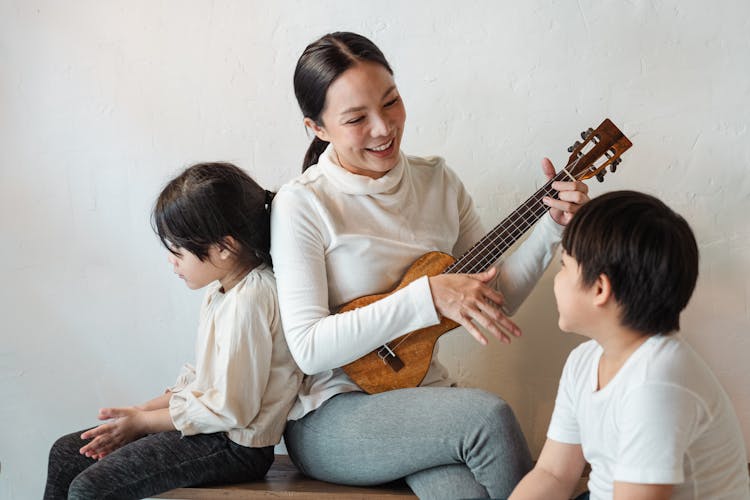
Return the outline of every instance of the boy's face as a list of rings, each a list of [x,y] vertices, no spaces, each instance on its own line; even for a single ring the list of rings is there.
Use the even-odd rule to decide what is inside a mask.
[[[581,270],[577,261],[563,250],[561,262],[561,267],[554,279],[554,290],[559,314],[558,325],[562,331],[583,334],[588,330],[587,326],[591,321],[591,301],[589,290],[582,285],[581,278]]]

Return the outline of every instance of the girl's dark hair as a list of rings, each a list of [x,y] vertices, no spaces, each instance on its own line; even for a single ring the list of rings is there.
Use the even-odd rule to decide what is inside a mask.
[[[697,282],[699,254],[697,244],[692,231],[686,220],[655,197],[634,191],[615,191],[596,197],[579,210],[565,229],[562,238],[562,247],[580,266],[583,286],[590,287],[602,273],[609,278],[615,298],[622,308],[621,324],[647,334],[670,333],[679,330],[679,314],[686,306]]]
[[[241,169],[230,163],[213,162],[196,164],[189,167],[167,184],[157,199],[152,215],[152,226],[162,242],[172,252],[177,254],[176,249],[181,248],[193,253],[202,261],[207,257],[211,246],[216,244],[233,252],[241,266],[254,267],[262,263],[271,265],[270,248],[270,207],[273,193],[264,190]],[[234,248],[228,246],[224,240],[229,235],[239,244]]]
[[[321,126],[321,115],[325,107],[326,94],[329,87],[342,73],[359,62],[368,61],[382,65],[391,75],[393,72],[380,49],[371,41],[365,37],[351,32],[334,32],[326,35],[308,45],[298,60],[293,79],[296,98],[304,117],[309,118]],[[315,163],[327,146],[327,142],[315,137],[312,142],[304,158],[302,172]]]

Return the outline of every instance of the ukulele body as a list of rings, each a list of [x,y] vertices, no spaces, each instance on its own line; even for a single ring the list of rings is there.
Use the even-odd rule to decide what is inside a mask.
[[[441,318],[441,322],[436,325],[413,331],[387,343],[392,348],[392,354],[381,347],[342,367],[346,374],[367,393],[374,394],[396,389],[418,386],[424,378],[430,366],[435,344],[441,335],[459,326],[456,322],[447,318]],[[391,294],[423,276],[435,276],[443,273],[446,268],[456,261],[452,256],[439,252],[429,252],[421,257],[411,265],[400,282],[394,289],[387,293],[364,296],[349,302],[339,309],[338,314],[368,305]]]

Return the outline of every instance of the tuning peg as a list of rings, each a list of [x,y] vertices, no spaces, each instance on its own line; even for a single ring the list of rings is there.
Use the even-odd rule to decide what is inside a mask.
[[[592,128],[588,128],[587,130],[581,132],[581,137],[582,139],[586,139],[593,133],[593,129]]]
[[[596,174],[596,177],[599,182],[603,182],[604,181],[604,177],[606,172],[603,170]]]
[[[566,150],[571,153],[575,150],[574,149],[581,145],[581,142],[579,141],[575,141],[575,143]]]
[[[619,158],[618,158],[614,160],[613,161],[610,165],[610,172],[614,173],[617,170],[617,166],[620,164],[622,160]]]

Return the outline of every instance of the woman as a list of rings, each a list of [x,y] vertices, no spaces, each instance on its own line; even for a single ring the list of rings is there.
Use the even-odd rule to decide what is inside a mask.
[[[390,67],[380,50],[369,40],[354,33],[332,33],[308,45],[298,62],[294,77],[295,92],[307,126],[315,135],[300,176],[280,189],[272,209],[272,246],[282,319],[290,350],[306,377],[286,428],[285,441],[292,459],[307,475],[331,482],[358,485],[377,484],[404,477],[416,494],[422,498],[506,497],[531,466],[529,450],[510,407],[498,397],[480,390],[455,388],[444,369],[435,359],[420,387],[367,396],[339,367],[410,331],[438,323],[440,315],[461,323],[482,345],[487,343],[477,324],[505,343],[521,331],[502,311],[513,311],[524,300],[554,255],[564,225],[588,196],[582,183],[556,183],[560,200],[547,200],[550,209],[521,248],[501,265],[475,275],[451,274],[420,278],[382,301],[338,315],[335,308],[357,297],[390,290],[416,258],[431,250],[460,255],[484,235],[478,215],[463,185],[442,159],[408,157],[399,150],[406,114]],[[543,166],[548,177],[555,171],[547,159]]]

